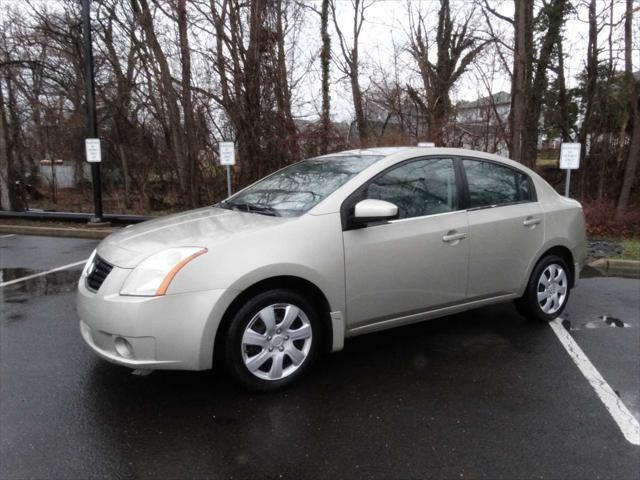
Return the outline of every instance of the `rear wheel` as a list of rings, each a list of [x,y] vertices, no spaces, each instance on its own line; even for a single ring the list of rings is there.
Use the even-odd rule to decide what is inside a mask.
[[[256,391],[269,391],[287,386],[303,375],[316,358],[320,339],[320,318],[313,304],[296,292],[282,289],[265,291],[251,299],[236,313],[229,327],[225,344],[225,362],[229,373],[236,382],[245,388]]]
[[[548,255],[541,259],[535,267],[532,273],[524,295],[515,302],[520,313],[529,319],[548,322],[559,316],[566,306],[570,293],[570,271],[564,259],[555,255]]]

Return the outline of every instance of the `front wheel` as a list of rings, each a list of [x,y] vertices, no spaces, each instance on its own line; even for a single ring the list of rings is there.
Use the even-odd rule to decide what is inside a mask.
[[[227,369],[233,379],[243,387],[255,391],[271,391],[287,386],[303,375],[313,362],[317,354],[321,337],[320,318],[313,304],[296,292],[282,289],[265,291],[251,299],[236,313],[229,327],[225,344],[225,357]]]
[[[548,322],[559,316],[566,306],[570,293],[570,271],[566,262],[562,258],[555,255],[548,255],[540,260],[533,270],[524,295],[515,302],[519,312],[529,319]]]

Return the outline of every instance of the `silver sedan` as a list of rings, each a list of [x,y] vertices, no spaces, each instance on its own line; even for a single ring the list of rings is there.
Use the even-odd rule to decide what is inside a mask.
[[[399,147],[349,151],[306,160],[285,168],[261,180],[216,205],[168,216],[126,228],[102,240],[86,266],[79,283],[77,300],[82,338],[98,355],[114,363],[140,369],[173,369],[200,370],[222,365],[239,384],[252,390],[272,390],[292,383],[309,369],[320,352],[342,350],[345,338],[459,312],[499,302],[515,300],[520,313],[534,320],[549,321],[559,315],[566,305],[585,258],[585,226],[580,203],[561,196],[536,173],[509,159],[475,151],[439,148]]]

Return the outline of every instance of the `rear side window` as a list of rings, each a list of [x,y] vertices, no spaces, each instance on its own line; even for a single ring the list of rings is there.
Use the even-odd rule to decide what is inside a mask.
[[[377,177],[368,187],[367,198],[384,200],[396,204],[399,210],[399,218],[412,218],[457,210],[457,194],[454,163],[452,159],[447,158],[441,159],[436,158],[412,161],[395,168]]]
[[[467,180],[470,204],[468,208],[475,208],[531,201],[532,197],[531,185],[528,176],[514,169],[494,163],[475,160],[462,160]]]

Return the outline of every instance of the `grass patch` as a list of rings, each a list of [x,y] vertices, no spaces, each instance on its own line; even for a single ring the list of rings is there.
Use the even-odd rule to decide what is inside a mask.
[[[626,240],[619,241],[623,248],[622,258],[633,260],[640,260],[640,239],[630,239]]]

